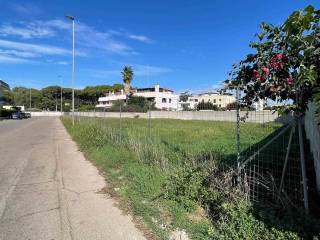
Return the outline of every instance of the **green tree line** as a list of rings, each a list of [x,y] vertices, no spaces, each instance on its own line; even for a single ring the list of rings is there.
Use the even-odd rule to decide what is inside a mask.
[[[59,112],[61,109],[61,86],[49,86],[44,88],[40,89],[21,87],[16,87],[11,90],[13,91],[7,91],[3,92],[2,100],[8,105],[19,106],[24,106],[28,109],[37,110],[48,110],[53,111],[57,109]],[[116,84],[110,85],[89,86],[82,89],[75,89],[75,110],[85,111],[94,109],[99,97],[103,96],[110,91],[118,91],[123,88],[123,84]],[[63,99],[62,110],[65,111],[70,111],[72,102],[72,88],[62,88],[62,101]]]

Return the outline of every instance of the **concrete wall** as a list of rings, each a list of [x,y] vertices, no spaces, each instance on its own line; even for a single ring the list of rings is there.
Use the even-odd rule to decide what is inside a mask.
[[[46,111],[44,112],[30,112],[32,117],[36,117],[49,116],[60,116],[64,114],[62,113],[61,115],[61,112],[50,112]]]
[[[236,122],[236,111],[151,111],[150,115],[152,119],[169,119],[192,120],[198,120],[221,121],[225,121]],[[248,113],[248,117],[246,119],[246,112],[241,112],[240,116],[245,119],[246,122],[255,122],[260,123],[276,121],[278,122],[285,123],[291,121],[291,116],[281,117],[276,113],[271,112],[273,111],[254,111]],[[80,116],[95,117],[119,118],[120,114],[119,112],[77,112],[74,114]],[[150,113],[133,113],[123,112],[121,114],[123,118],[148,118]],[[65,113],[66,115],[70,115],[72,113]]]
[[[225,121],[236,122],[236,111],[151,111],[150,115],[152,119],[169,119],[192,120],[197,120],[220,121]],[[293,119],[289,116],[279,116],[276,112],[268,111],[253,111],[248,113],[248,117],[246,117],[247,112],[240,112],[240,117],[244,119],[246,123],[247,122],[252,122],[261,123],[270,122],[274,121],[282,123],[288,123]],[[75,112],[75,116],[95,117],[120,118],[120,112]],[[126,112],[122,112],[121,114],[122,118],[149,118],[149,113]],[[61,112],[31,112],[31,116],[61,116]],[[69,115],[73,114],[69,112],[67,113],[63,113],[63,115]]]
[[[319,127],[316,121],[316,117],[315,115],[316,109],[315,104],[311,103],[310,102],[308,106],[309,108],[305,117],[305,125],[306,135],[310,143],[310,147],[313,155],[315,169],[317,181],[317,188],[320,193],[320,132]]]

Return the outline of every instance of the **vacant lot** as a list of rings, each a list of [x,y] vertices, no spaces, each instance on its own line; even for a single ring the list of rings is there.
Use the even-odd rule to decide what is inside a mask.
[[[150,227],[159,238],[166,239],[171,231],[178,229],[186,229],[191,239],[244,239],[297,239],[298,235],[290,229],[278,229],[270,226],[256,217],[251,208],[239,193],[230,186],[231,173],[227,169],[234,165],[236,160],[236,128],[235,123],[223,122],[166,120],[126,119],[104,119],[82,118],[73,127],[70,119],[65,117],[61,119],[68,130],[86,156],[104,171],[116,194],[122,200],[123,204],[127,206]],[[245,151],[249,146],[257,144],[282,126],[272,123],[265,125],[250,123],[244,123],[241,127],[241,150]]]

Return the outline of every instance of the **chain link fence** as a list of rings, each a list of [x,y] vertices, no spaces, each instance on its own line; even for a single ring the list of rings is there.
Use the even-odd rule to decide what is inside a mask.
[[[123,101],[113,113],[107,109],[90,112],[75,112],[75,124],[91,124],[99,127],[96,131],[103,131],[105,138],[121,147],[130,148],[138,157],[140,161],[146,163],[150,162],[159,164],[164,171],[173,167],[178,167],[185,164],[215,166],[223,169],[234,169],[237,173],[237,181],[249,200],[254,203],[260,203],[282,208],[291,207],[297,208],[306,207],[305,201],[306,197],[305,188],[307,183],[303,175],[299,137],[299,126],[292,116],[281,116],[271,111],[258,111],[238,108],[234,110],[213,111],[199,108],[195,111],[163,111],[129,112],[125,110],[125,103]],[[307,173],[312,167],[312,159],[309,154],[305,154]],[[238,106],[240,104],[238,95]]]

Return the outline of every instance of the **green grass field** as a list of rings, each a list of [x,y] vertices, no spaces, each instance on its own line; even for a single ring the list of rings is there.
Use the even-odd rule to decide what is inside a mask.
[[[244,201],[240,194],[234,194],[229,185],[224,185],[224,180],[229,176],[220,169],[233,166],[236,160],[236,123],[226,122],[198,121],[168,120],[152,119],[150,123],[145,119],[122,119],[121,124],[119,119],[99,119],[81,118],[73,127],[70,118],[63,117],[62,121],[69,132],[89,160],[93,161],[105,174],[123,205],[128,206],[136,217],[141,218],[150,230],[160,239],[167,239],[170,232],[175,229],[185,229],[193,239],[299,239],[296,233],[281,229],[271,228],[254,216],[251,207]],[[244,151],[251,146],[260,142],[282,126],[274,123],[265,125],[250,123],[243,123],[241,127],[241,150]],[[208,181],[214,171],[216,179]]]

